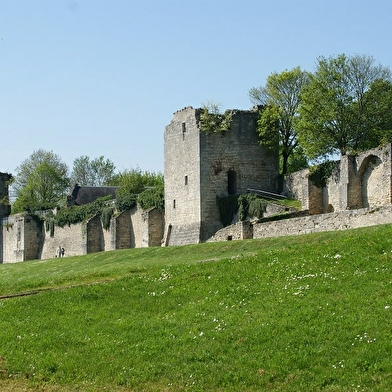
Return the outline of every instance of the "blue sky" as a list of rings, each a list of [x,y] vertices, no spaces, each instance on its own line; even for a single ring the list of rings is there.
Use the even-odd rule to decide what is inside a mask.
[[[392,35],[391,0],[356,1],[352,0],[196,0],[0,0],[0,128],[1,132],[0,171],[15,174],[16,167],[36,150],[41,149],[55,152],[71,169],[75,158],[86,155],[92,159],[102,156],[114,162],[117,171],[136,168],[156,172],[164,172],[163,136],[166,125],[170,123],[174,112],[187,106],[200,107],[209,101],[219,103],[222,109],[249,109],[252,105],[248,96],[249,88],[264,85],[269,74],[298,66],[307,71],[314,71],[318,56],[366,54],[385,66],[392,67],[391,39]]]

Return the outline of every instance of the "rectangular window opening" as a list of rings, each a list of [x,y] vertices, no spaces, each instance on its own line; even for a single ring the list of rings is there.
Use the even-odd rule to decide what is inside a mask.
[[[182,135],[184,141],[185,139],[186,128],[186,124],[184,121],[182,124]]]
[[[185,185],[188,185],[188,176],[185,176]]]
[[[228,173],[228,194],[231,195],[235,195],[237,192],[237,173],[233,170],[229,170]]]

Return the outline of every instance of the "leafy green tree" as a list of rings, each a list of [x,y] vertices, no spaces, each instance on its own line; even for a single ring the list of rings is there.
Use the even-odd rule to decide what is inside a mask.
[[[372,84],[369,90],[364,93],[364,106],[366,110],[365,120],[366,122],[366,127],[369,131],[368,136],[364,143],[364,148],[369,149],[381,143],[392,142],[392,84],[390,81],[378,79]]]
[[[0,179],[5,182],[4,183],[5,187],[6,187],[5,192],[0,192],[0,212],[1,216],[8,216],[11,211],[11,201],[10,197],[9,188],[12,184],[13,180],[13,176],[9,173],[0,173]]]
[[[52,151],[42,150],[44,149],[40,149],[33,152],[30,157],[25,160],[18,166],[16,170],[16,174],[13,180],[13,188],[16,193],[16,196],[18,196],[20,191],[26,186],[29,181],[31,175],[36,169],[40,164],[45,162],[52,166],[56,172],[60,174],[63,178],[68,178],[68,166],[64,163],[60,157]]]
[[[120,188],[118,192],[120,193],[139,194],[149,187],[153,187],[163,183],[163,174],[146,171],[143,171],[139,168],[135,168],[137,169],[125,170],[116,174],[112,180],[110,185],[115,186],[119,186]]]
[[[115,166],[113,162],[108,159],[106,159],[102,156],[95,158],[91,160],[88,156],[80,156],[74,160],[73,165],[71,176],[71,184],[78,184],[81,186],[101,186],[108,185],[114,177],[115,173]]]
[[[63,173],[56,170],[54,166],[47,162],[41,162],[31,174],[25,187],[20,190],[18,198],[17,198],[13,206],[13,213],[25,211],[35,211],[49,209],[58,205],[60,200],[65,197],[69,182],[68,178],[64,177]]]
[[[260,143],[268,148],[273,149],[279,146],[279,153],[281,158],[280,173],[282,177],[289,171],[289,158],[296,153],[298,155],[301,151],[297,149],[298,145],[297,134],[297,127],[302,89],[308,82],[308,73],[297,67],[291,70],[287,70],[280,73],[273,73],[267,79],[266,85],[258,88],[253,88],[249,90],[249,96],[252,103],[263,106],[258,124],[258,132],[260,139]],[[302,161],[306,167],[306,160]],[[297,160],[297,164],[301,161]]]
[[[143,210],[146,210],[153,207],[161,211],[164,211],[164,186],[163,182],[155,186],[147,189],[140,193],[137,202]]]
[[[354,153],[378,144],[374,137],[370,124],[379,125],[383,123],[382,112],[372,114],[369,91],[377,87],[375,83],[391,81],[391,73],[389,69],[377,64],[372,57],[363,55],[347,56],[342,54],[335,57],[319,57],[315,73],[310,76],[310,81],[304,88],[302,94],[302,103],[300,109],[299,140],[310,158],[318,158],[337,153],[344,155],[348,153]]]
[[[12,212],[15,213],[25,211],[30,211],[40,209],[45,209],[54,207],[66,194],[69,187],[68,167],[61,159],[58,155],[50,151],[40,149],[33,152],[29,158],[24,161],[18,168],[12,184],[16,199],[12,207]]]
[[[223,114],[220,109],[220,104],[216,103],[212,101],[203,104],[203,109],[200,115],[200,132],[211,133],[222,132],[226,132],[230,127],[232,120],[233,114],[234,114],[232,110],[226,110]]]
[[[159,173],[155,173],[147,171],[142,171],[138,168],[136,169],[126,170],[115,175],[110,185],[118,186],[116,205],[119,210],[123,210],[131,208],[135,206],[137,201],[144,210],[151,207],[155,207],[161,210],[163,209],[163,175]]]
[[[303,169],[309,167],[309,163],[306,155],[302,146],[298,145],[297,145],[288,158],[287,163],[287,173],[293,173]],[[280,167],[282,167],[283,163],[283,158],[281,154],[280,159]]]

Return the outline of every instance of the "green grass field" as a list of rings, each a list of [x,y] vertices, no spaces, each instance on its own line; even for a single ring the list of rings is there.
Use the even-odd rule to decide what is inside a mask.
[[[68,258],[0,265],[0,391],[7,391],[320,391],[390,391],[392,387],[392,225],[384,225],[370,228],[338,232],[258,240],[233,241],[177,247],[122,250]]]

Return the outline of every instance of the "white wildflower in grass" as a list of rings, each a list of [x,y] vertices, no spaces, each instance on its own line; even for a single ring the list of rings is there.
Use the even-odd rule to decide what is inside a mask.
[[[164,270],[162,270],[160,276],[157,280],[158,282],[162,282],[166,280],[171,278],[171,277],[170,273]]]
[[[339,368],[343,368],[344,366],[344,361],[342,360],[340,361],[336,364],[335,364],[331,366],[335,369]]]
[[[316,280],[337,280],[336,276],[334,276],[327,272],[322,271],[320,272],[305,273],[297,275],[293,275],[286,277],[286,282],[283,288],[288,294],[292,294],[296,296],[303,296],[306,291],[310,289],[310,284],[304,284],[300,286],[296,286],[296,282],[305,281],[311,279]]]
[[[300,286],[298,287],[296,292],[293,293],[293,295],[298,296],[303,296],[305,293],[305,291],[309,290],[309,285],[304,285],[306,286]]]
[[[339,254],[335,254],[334,259],[340,259],[342,256]]]
[[[214,329],[219,332],[220,331],[224,330],[226,328],[226,324],[223,320],[219,320],[215,318],[212,320],[215,325]]]
[[[387,305],[383,308],[388,309],[391,307],[388,305]]]
[[[153,296],[161,296],[165,294],[166,293],[165,290],[159,293],[155,292],[149,292],[146,294]]]
[[[374,343],[376,342],[376,338],[370,338],[367,332],[366,331],[363,335],[359,335],[359,334],[355,337],[354,342],[353,341],[352,345],[355,345],[355,343],[367,343],[369,344]]]

